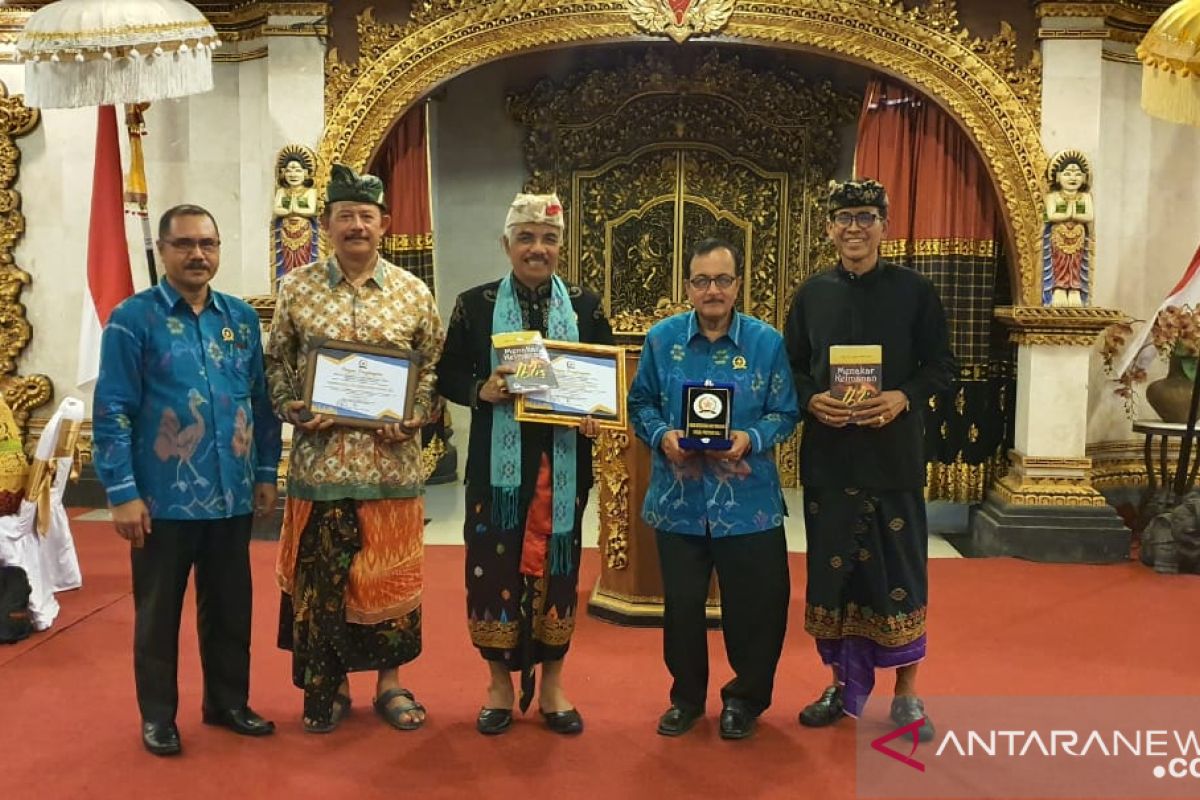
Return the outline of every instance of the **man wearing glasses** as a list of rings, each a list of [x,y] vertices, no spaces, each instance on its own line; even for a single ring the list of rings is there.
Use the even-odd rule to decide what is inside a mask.
[[[209,289],[220,263],[220,239],[214,218],[202,207],[187,205],[169,209],[161,218],[157,245],[165,273],[164,281],[125,300],[112,313],[103,333],[99,375],[94,394],[95,467],[106,490],[117,532],[130,543],[135,613],[134,667],[144,746],[155,755],[174,755],[182,750],[176,725],[178,637],[187,578],[194,565],[199,638],[204,677],[203,722],[253,736],[271,734],[275,727],[248,707],[252,579],[248,551],[252,516],[271,513],[276,503],[276,473],[281,451],[280,428],[267,397],[258,316],[243,300]]]
[[[684,735],[704,713],[708,678],[706,596],[714,567],[719,581],[725,651],[736,676],[722,688],[721,738],[740,739],[751,736],[758,716],[770,705],[775,673],[785,635],[790,587],[783,519],[786,513],[772,450],[791,435],[798,418],[798,406],[783,339],[774,328],[734,309],[741,287],[742,259],[735,245],[716,239],[704,239],[692,249],[686,279],[687,293],[694,310],[662,320],[649,330],[627,403],[636,434],[652,448],[652,472],[642,512],[645,522],[655,528],[664,588],[664,658],[673,679],[669,707],[659,720],[657,731],[666,737]],[[682,450],[685,383],[705,383],[732,385],[731,447],[724,450]]]
[[[950,386],[955,365],[943,307],[931,282],[915,271],[880,260],[879,246],[887,230],[888,199],[883,185],[867,180],[832,185],[829,195],[827,233],[839,253],[839,264],[810,278],[796,292],[784,330],[805,424],[801,447],[801,473],[804,489],[808,576],[804,628],[815,637],[821,660],[832,669],[833,681],[821,696],[800,713],[800,724],[811,727],[828,726],[847,714],[858,716],[872,689],[876,668],[897,668],[891,718],[898,727],[917,723],[920,741],[932,740],[934,729],[915,690],[918,664],[926,655],[927,533],[923,492],[925,473],[923,409],[931,395]],[[882,350],[881,379],[876,396],[849,405],[830,394],[830,347],[837,345],[879,345]]]

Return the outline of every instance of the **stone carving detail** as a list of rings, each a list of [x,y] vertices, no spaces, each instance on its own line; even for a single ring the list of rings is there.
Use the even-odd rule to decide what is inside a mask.
[[[735,0],[627,0],[630,17],[638,27],[652,34],[665,34],[679,44],[694,35],[717,32],[727,23],[735,5]]]

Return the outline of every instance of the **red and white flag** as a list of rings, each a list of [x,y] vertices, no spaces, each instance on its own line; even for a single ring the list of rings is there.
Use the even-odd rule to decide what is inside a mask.
[[[116,111],[113,106],[99,106],[87,260],[87,289],[83,297],[77,379],[78,387],[83,388],[95,381],[98,375],[101,332],[113,309],[123,300],[134,293],[123,206],[123,183]]]
[[[1147,369],[1158,354],[1151,340],[1151,335],[1153,323],[1159,312],[1170,306],[1180,307],[1189,306],[1194,309],[1200,306],[1200,248],[1198,248],[1181,279],[1135,337],[1129,343],[1116,364],[1115,375],[1120,376],[1135,364],[1142,369]]]

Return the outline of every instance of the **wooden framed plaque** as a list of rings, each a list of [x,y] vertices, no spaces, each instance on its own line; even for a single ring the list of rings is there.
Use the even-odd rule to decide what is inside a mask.
[[[303,399],[312,413],[332,417],[337,424],[376,428],[408,419],[412,416],[419,362],[412,352],[399,349],[340,340],[327,340],[309,352]]]
[[[545,344],[557,383],[556,387],[528,394],[517,395],[515,399],[515,418],[520,421],[577,426],[589,415],[596,420],[600,428],[625,430],[627,421],[624,347],[546,340]]]

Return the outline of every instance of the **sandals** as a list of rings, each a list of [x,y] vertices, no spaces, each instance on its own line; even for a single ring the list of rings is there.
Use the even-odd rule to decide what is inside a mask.
[[[425,719],[415,720],[411,719],[411,713],[415,711],[426,712],[425,707],[416,701],[411,691],[403,688],[393,688],[386,691],[376,697],[373,704],[376,712],[383,720],[396,729],[405,731],[416,730],[423,726]],[[404,705],[393,707],[388,704],[398,698],[405,698],[408,702]],[[410,715],[409,721],[402,720],[405,715]]]
[[[329,723],[318,723],[305,718],[303,722],[304,730],[309,733],[321,734],[330,733],[338,727],[351,708],[351,698],[345,694],[339,693],[334,696],[331,714]]]

